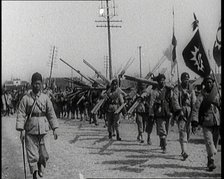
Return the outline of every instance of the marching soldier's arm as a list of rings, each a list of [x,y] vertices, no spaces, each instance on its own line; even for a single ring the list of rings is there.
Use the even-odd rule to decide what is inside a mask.
[[[203,96],[201,95],[199,95],[196,101],[192,110],[191,122],[194,123],[198,123],[199,121],[199,110],[203,100]]]
[[[27,108],[26,97],[27,96],[23,96],[23,97],[20,102],[19,105],[17,113],[16,124],[16,130],[20,131],[24,130],[24,128],[27,116],[26,111],[27,111],[26,106]]]
[[[191,106],[193,107],[197,99],[195,92],[195,90],[192,90],[191,95]]]
[[[149,103],[149,116],[154,117],[154,108],[153,108],[155,100],[156,100],[156,92],[154,89],[151,94],[151,97]]]
[[[58,121],[54,110],[53,105],[49,97],[46,97],[46,116],[48,120],[50,125],[53,130],[59,127]]]
[[[172,103],[174,112],[177,112],[183,109],[182,108],[180,105],[179,100],[181,94],[180,93],[178,87],[175,87],[173,91]]]

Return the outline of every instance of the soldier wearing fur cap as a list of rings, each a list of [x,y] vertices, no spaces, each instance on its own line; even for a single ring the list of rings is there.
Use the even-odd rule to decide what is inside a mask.
[[[184,161],[188,158],[187,145],[188,142],[190,137],[190,124],[191,115],[194,103],[195,103],[196,99],[195,91],[191,88],[190,89],[189,81],[190,77],[188,73],[186,72],[185,72],[181,74],[181,83],[174,88],[172,101],[173,105],[173,109],[175,114],[175,118],[177,122],[178,126],[179,134],[179,140],[181,148],[181,154],[183,158]]]
[[[34,179],[38,178],[37,177],[37,172],[40,177],[44,176],[43,175],[43,167],[46,167],[46,161],[48,160],[49,156],[47,152],[48,144],[47,139],[48,141],[48,133],[51,128],[53,131],[54,138],[57,139],[58,135],[57,131],[59,126],[55,113],[52,103],[49,97],[45,94],[41,92],[42,84],[42,77],[40,73],[34,73],[31,80],[32,90],[23,96],[21,100],[18,108],[18,112],[16,122],[16,130],[21,132],[20,138],[23,143],[25,139],[25,144],[27,156],[31,174],[32,174]]]
[[[159,136],[160,140],[160,146],[163,151],[163,153],[166,153],[166,147],[167,143],[166,140],[168,132],[167,129],[167,123],[169,123],[169,119],[171,115],[169,106],[171,106],[169,104],[171,100],[171,95],[168,93],[171,93],[171,90],[165,86],[165,80],[166,78],[164,74],[160,74],[156,77],[154,77],[154,81],[155,79],[158,83],[158,84],[152,92],[151,94],[151,98],[149,104],[149,115],[151,119],[154,119],[157,125],[157,135]]]
[[[205,77],[202,83],[203,87],[201,94],[199,94],[192,113],[192,128],[196,128],[198,124],[202,126],[205,144],[206,145],[207,157],[207,166],[209,171],[213,171],[216,167],[214,163],[214,156],[217,152],[217,147],[219,139],[220,114],[221,102],[221,98],[218,92],[216,85],[214,85],[214,79],[211,75],[207,75],[209,76]]]

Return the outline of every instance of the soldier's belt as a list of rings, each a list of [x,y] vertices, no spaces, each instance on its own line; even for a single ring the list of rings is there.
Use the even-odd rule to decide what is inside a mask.
[[[46,116],[44,113],[32,113],[31,117],[41,117]]]

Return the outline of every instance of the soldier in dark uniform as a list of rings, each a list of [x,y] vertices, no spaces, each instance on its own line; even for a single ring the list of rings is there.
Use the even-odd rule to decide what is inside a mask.
[[[202,90],[201,94],[199,94],[192,112],[192,121],[193,133],[198,125],[198,124],[202,126],[205,144],[206,145],[207,157],[208,161],[207,162],[207,166],[209,171],[213,171],[216,167],[214,163],[214,156],[217,152],[217,147],[219,139],[219,130],[221,119],[220,121],[221,102],[221,98],[218,92],[218,90],[214,83],[215,82],[213,77],[209,75],[205,79],[204,77],[203,83],[204,87]]]
[[[188,73],[185,72],[181,74],[181,83],[180,85],[175,87],[174,89],[172,101],[173,105],[173,109],[175,113],[175,117],[178,125],[179,133],[179,140],[181,148],[181,154],[184,161],[188,157],[187,148],[187,144],[189,140],[190,136],[190,120],[193,107],[194,104],[196,100],[196,96],[194,90],[190,88],[189,83],[189,81],[190,77]]]
[[[121,105],[125,102],[124,101],[121,90],[118,86],[118,81],[119,80],[116,79],[112,80],[110,88],[107,92],[107,101],[108,107],[106,111],[106,115],[108,123],[109,140],[110,139],[112,139],[113,128],[113,126],[116,132],[116,136],[117,140],[121,140],[119,132],[119,126],[120,112],[119,114],[115,114],[115,112],[119,107]]]
[[[155,78],[154,78],[158,83],[158,84],[152,92],[151,97],[149,104],[149,114],[150,118],[155,120],[157,125],[157,135],[159,136],[160,140],[160,146],[163,151],[163,153],[166,153],[166,147],[167,143],[166,140],[168,132],[167,129],[167,122],[168,122],[171,115],[170,113],[168,101],[172,101],[171,100],[167,100],[166,96],[171,96],[167,94],[171,91],[165,85],[165,80],[166,78],[164,74],[160,74]]]
[[[137,89],[136,100],[140,100],[139,101],[138,107],[137,105],[135,112],[136,112],[136,120],[138,132],[137,140],[141,142],[142,143],[144,143],[143,137],[143,133],[145,129],[145,120],[144,115],[146,111],[145,107],[144,100],[141,96],[142,92],[143,94],[144,87],[142,83],[138,83],[137,85]]]

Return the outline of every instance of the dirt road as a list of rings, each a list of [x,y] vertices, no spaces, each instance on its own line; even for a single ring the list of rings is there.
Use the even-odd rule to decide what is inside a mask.
[[[70,179],[103,178],[187,178],[191,177],[195,178],[204,177],[213,178],[221,178],[221,147],[219,144],[217,156],[215,160],[217,167],[213,172],[206,171],[207,158],[202,136],[200,130],[196,135],[192,135],[188,148],[190,156],[186,161],[182,161],[180,155],[181,151],[179,146],[177,129],[176,125],[170,128],[168,139],[167,153],[163,154],[159,146],[159,139],[156,135],[155,126],[152,136],[152,145],[150,146],[145,143],[140,143],[136,140],[137,134],[137,127],[135,122],[130,120],[121,120],[121,133],[122,141],[113,140],[109,141],[107,131],[102,120],[99,120],[99,126],[92,125],[86,121],[59,119],[60,127],[58,140],[54,140],[51,131],[50,136],[50,149],[49,153],[50,157],[43,179]],[[15,129],[15,116],[2,117],[2,179],[24,179],[23,169],[22,150],[19,134]],[[26,162],[28,179],[33,178],[29,173],[28,164]],[[146,133],[144,137],[146,140]]]

